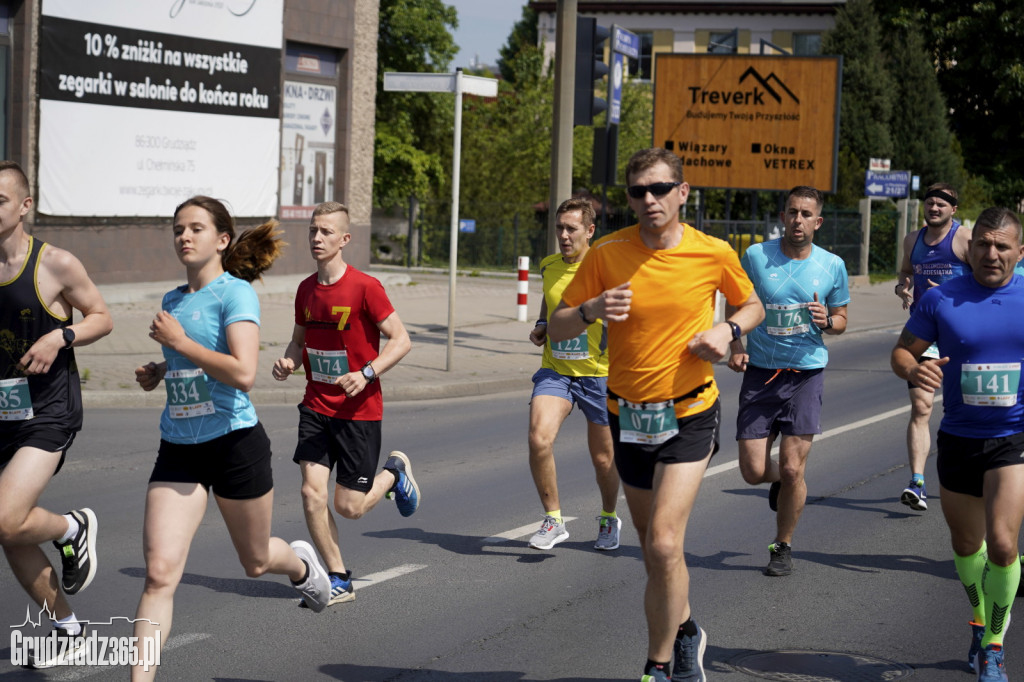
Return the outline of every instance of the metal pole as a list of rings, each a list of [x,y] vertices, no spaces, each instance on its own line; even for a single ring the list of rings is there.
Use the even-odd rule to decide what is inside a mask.
[[[557,0],[557,13],[554,97],[552,139],[551,172],[546,253],[554,253],[559,249],[555,229],[555,211],[560,202],[572,195],[573,123],[574,107],[577,0]]]
[[[453,366],[453,357],[455,320],[456,270],[457,265],[460,177],[461,138],[462,116],[462,81],[463,75],[462,68],[457,68],[455,78],[455,100],[454,123],[453,159],[452,182],[452,198],[450,228],[449,289],[448,314],[448,326],[446,360],[445,371],[451,371]]]

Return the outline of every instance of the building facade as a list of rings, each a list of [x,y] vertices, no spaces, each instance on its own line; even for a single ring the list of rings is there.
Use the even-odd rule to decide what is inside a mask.
[[[641,52],[639,60],[630,60],[630,77],[653,81],[657,53],[688,53],[780,54],[819,55],[823,34],[834,26],[836,9],[846,0],[776,0],[772,1],[722,0],[715,2],[688,0],[578,0],[577,11],[580,16],[596,17],[600,26],[615,25],[637,34],[640,38]],[[538,13],[538,34],[548,56],[553,58],[555,48],[557,3],[553,1],[531,1],[528,5]]]
[[[280,220],[289,247],[272,271],[282,273],[307,272],[312,267],[306,241],[309,217],[315,203],[334,199],[349,206],[353,239],[345,254],[356,267],[366,267],[370,253],[378,0],[48,0],[0,0],[0,89],[2,129],[0,157],[18,161],[27,173],[36,203],[26,222],[31,233],[77,254],[98,283],[180,279],[180,265],[173,256],[171,222],[174,207],[189,196],[203,193],[226,201],[242,230],[273,217]]]

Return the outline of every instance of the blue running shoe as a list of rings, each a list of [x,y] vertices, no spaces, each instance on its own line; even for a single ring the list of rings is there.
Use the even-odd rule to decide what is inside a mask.
[[[970,625],[972,629],[972,640],[968,655],[968,665],[971,671],[975,671],[975,660],[977,655],[981,649],[981,644],[985,631],[985,626],[970,621]]]
[[[707,642],[706,632],[698,626],[696,635],[692,636],[678,635],[674,641],[674,660],[672,670],[671,682],[706,682],[703,660]]]
[[[389,470],[397,475],[395,483],[389,492],[389,496],[393,495],[400,514],[405,517],[409,517],[417,511],[420,500],[420,491],[411,472],[411,465],[407,456],[399,451],[392,451],[383,468]]]
[[[641,682],[670,682],[670,679],[665,670],[664,670],[651,666],[641,678]]]
[[[927,500],[925,487],[923,482],[916,482],[912,480],[901,494],[900,502],[917,511],[923,511],[927,510]]]
[[[978,652],[975,661],[975,669],[978,674],[978,682],[1008,682],[1008,678],[1004,668],[1004,654],[1001,645],[991,644]]]

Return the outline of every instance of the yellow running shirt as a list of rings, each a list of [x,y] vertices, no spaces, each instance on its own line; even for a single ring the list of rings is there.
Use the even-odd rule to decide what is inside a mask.
[[[604,326],[601,321],[594,321],[580,337],[553,344],[549,339],[545,342],[543,354],[542,367],[570,377],[593,376],[603,377],[608,375],[608,359]],[[554,311],[561,299],[563,292],[579,268],[580,263],[566,263],[559,253],[550,255],[542,260],[540,264],[546,308],[549,314]]]
[[[631,282],[632,298],[628,319],[608,324],[609,370],[608,388],[620,397],[632,402],[657,402],[678,398],[709,382],[710,386],[696,397],[676,405],[677,418],[697,414],[711,407],[718,396],[712,364],[692,355],[686,345],[697,332],[710,329],[713,325],[716,291],[721,291],[730,304],[740,306],[753,293],[753,285],[741,266],[737,255],[727,243],[684,224],[682,238],[676,248],[657,250],[648,248],[641,240],[637,224],[602,237],[589,250],[563,296],[566,306],[573,307],[625,282]],[[609,412],[618,415],[618,404],[609,399]]]

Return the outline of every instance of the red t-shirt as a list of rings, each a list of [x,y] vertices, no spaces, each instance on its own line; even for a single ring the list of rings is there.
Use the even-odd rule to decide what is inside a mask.
[[[306,328],[303,361],[307,382],[303,404],[318,413],[337,418],[372,421],[381,420],[383,407],[380,381],[374,381],[355,397],[347,398],[341,388],[333,383],[335,379],[350,371],[356,371],[379,355],[380,331],[377,325],[395,311],[379,281],[349,265],[339,281],[331,285],[319,284],[315,273],[300,283],[295,300],[295,323]]]

